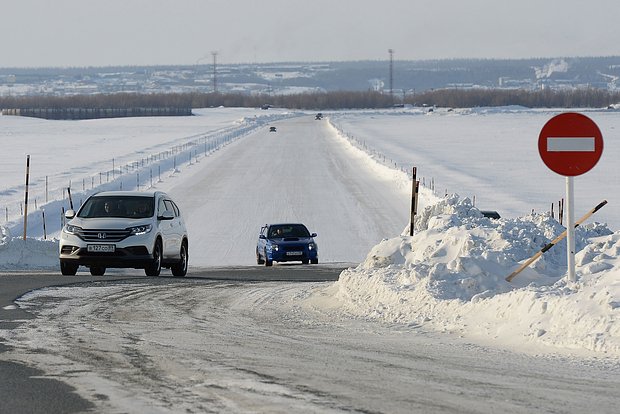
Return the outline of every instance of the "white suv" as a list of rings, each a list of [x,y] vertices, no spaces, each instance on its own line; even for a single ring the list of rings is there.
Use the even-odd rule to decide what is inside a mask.
[[[186,275],[188,264],[188,240],[186,228],[178,207],[167,194],[158,191],[150,192],[108,191],[89,196],[77,213],[69,209],[65,214],[67,222],[61,233],[59,251],[60,267],[62,275],[75,275],[80,265],[89,267],[91,275],[104,275],[106,268],[137,268],[144,269],[147,276],[159,276],[162,267],[170,268],[174,276],[182,277]]]

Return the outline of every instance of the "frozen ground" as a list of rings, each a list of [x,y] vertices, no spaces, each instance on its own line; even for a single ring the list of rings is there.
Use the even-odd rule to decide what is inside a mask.
[[[119,284],[94,283],[89,286],[46,289],[27,294],[17,304],[39,315],[36,320],[23,321],[21,329],[0,330],[14,349],[0,354],[1,358],[28,363],[44,370],[48,376],[68,382],[83,397],[95,403],[97,413],[169,413],[192,412],[243,413],[458,413],[555,413],[616,413],[619,400],[620,368],[617,358],[575,358],[539,355],[533,356],[481,345],[460,334],[430,331],[420,324],[380,323],[346,316],[339,301],[325,289],[332,283],[209,281],[196,276],[180,280],[164,277]],[[287,273],[293,274],[302,266],[289,266]],[[267,271],[280,271],[277,265]]]

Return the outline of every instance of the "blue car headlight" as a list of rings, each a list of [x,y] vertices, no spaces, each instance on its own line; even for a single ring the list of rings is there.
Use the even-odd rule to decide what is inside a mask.
[[[316,250],[317,247],[315,243],[314,242],[310,242],[308,245],[309,250]]]
[[[277,244],[273,244],[271,245],[272,251],[277,251],[279,250],[279,246]]]
[[[132,235],[142,235],[150,232],[152,228],[152,224],[146,224],[148,225],[137,226],[129,228],[131,236]]]

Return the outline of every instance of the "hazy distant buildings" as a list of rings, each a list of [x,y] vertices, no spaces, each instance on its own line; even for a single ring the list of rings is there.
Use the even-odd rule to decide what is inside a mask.
[[[545,88],[557,89],[586,88],[617,90],[620,76],[620,56],[594,58],[531,59],[509,60],[471,60],[397,61],[393,70],[393,89],[399,91],[413,91],[417,93],[432,89],[453,88],[498,88],[535,90]],[[213,66],[209,65],[181,66],[82,68],[0,68],[0,96],[100,94],[123,93],[182,93],[189,92],[208,93],[214,90]],[[382,91],[389,82],[385,61],[359,61],[354,62],[242,64],[233,65],[217,64],[217,91],[221,93],[262,94],[292,94],[321,91]]]

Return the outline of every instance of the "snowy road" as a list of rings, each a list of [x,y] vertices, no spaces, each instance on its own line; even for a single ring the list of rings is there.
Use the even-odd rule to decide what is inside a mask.
[[[479,413],[586,412],[594,406],[599,414],[617,411],[618,370],[609,370],[602,361],[585,363],[570,359],[530,357],[477,346],[451,335],[428,332],[417,326],[389,326],[343,317],[328,296],[310,295],[324,289],[329,283],[215,281],[196,278],[181,280],[163,278],[121,283],[53,289],[28,295],[21,304],[40,314],[38,319],[14,338],[22,348],[37,344],[28,357],[54,377],[63,379],[96,404],[98,412],[209,412],[232,413],[260,412],[453,413],[475,412]]]
[[[168,191],[177,201],[185,215],[190,235],[190,266],[255,265],[255,249],[260,227],[266,223],[283,222],[301,222],[306,224],[310,231],[318,233],[319,262],[361,262],[370,248],[383,239],[402,232],[409,220],[410,184],[395,180],[393,175],[398,173],[377,165],[335,133],[326,121],[316,121],[312,115],[299,118],[277,122],[277,133],[270,133],[267,127],[229,145],[192,168],[183,171],[183,179],[177,183],[172,180]]]

